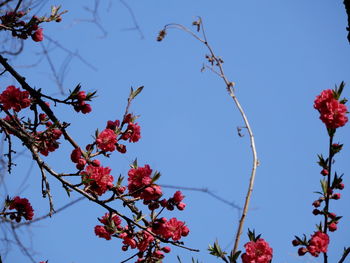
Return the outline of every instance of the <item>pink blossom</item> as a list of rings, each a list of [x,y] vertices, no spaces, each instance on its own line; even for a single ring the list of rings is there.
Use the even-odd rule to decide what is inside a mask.
[[[97,167],[92,165],[88,165],[85,169],[85,170],[81,172],[82,178],[85,185],[85,189],[87,192],[95,194],[100,195],[104,194],[107,190],[113,187],[113,181],[114,179],[112,175],[110,175],[111,169],[108,167],[103,167],[101,166]]]
[[[32,220],[34,215],[34,211],[30,203],[27,198],[21,198],[18,196],[17,196],[13,198],[10,203],[9,209],[11,210],[16,209],[18,214],[17,217],[10,218],[12,219],[16,219],[17,223],[18,222],[20,221],[22,216],[27,220]]]
[[[122,137],[123,140],[129,140],[129,142],[137,142],[141,138],[140,131],[140,126],[136,123],[129,122],[127,129],[123,134]]]
[[[317,96],[314,102],[314,108],[318,110],[320,114],[320,119],[325,123],[326,127],[330,129],[335,129],[344,126],[348,120],[347,115],[346,117],[347,111],[347,107],[334,98],[333,90],[327,89],[329,90],[324,90],[321,94]]]
[[[260,238],[256,242],[252,241],[249,242],[244,245],[246,252],[241,256],[242,258],[243,263],[269,263],[272,259],[273,254],[273,250],[265,240]]]
[[[151,178],[152,170],[149,165],[145,165],[144,167],[133,168],[129,170],[128,175],[128,189],[131,193],[136,191],[143,187],[151,184]],[[141,193],[136,193],[135,192],[134,197],[138,197]]]
[[[96,140],[97,146],[102,150],[107,152],[108,151],[113,151],[117,148],[116,147],[117,140],[115,132],[110,129],[105,129],[99,134]]]
[[[308,252],[313,256],[316,257],[322,252],[324,253],[327,252],[329,242],[329,238],[327,234],[320,231],[316,231],[312,236],[308,246],[307,247]]]
[[[22,109],[27,107],[31,104],[31,100],[29,97],[29,92],[27,91],[22,91],[14,86],[13,87],[12,85],[7,87],[5,91],[3,91],[0,95],[0,102],[5,110],[13,109],[14,111],[18,112]]]

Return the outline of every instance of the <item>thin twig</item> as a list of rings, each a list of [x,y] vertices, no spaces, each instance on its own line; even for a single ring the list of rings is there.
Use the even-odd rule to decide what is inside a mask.
[[[138,23],[135,15],[133,11],[129,5],[123,0],[119,0],[119,2],[123,4],[124,6],[128,11],[132,19],[134,24],[134,28],[131,28],[131,30],[137,30],[139,32],[141,39],[144,39],[144,35]]]
[[[46,195],[48,195],[49,199],[49,203],[50,209],[49,214],[50,218],[54,212],[55,212],[53,202],[49,184],[46,176],[45,171],[41,166],[40,168],[42,176],[42,194],[45,199]]]
[[[245,112],[238,99],[236,96],[233,88],[234,84],[233,82],[229,81],[224,72],[222,59],[216,56],[212,48],[208,43],[203,24],[202,19],[199,17],[197,24],[201,29],[202,34],[204,39],[200,38],[199,36],[183,25],[179,24],[172,23],[165,26],[163,32],[170,28],[176,28],[184,31],[188,33],[205,45],[209,51],[211,56],[215,61],[215,65],[217,66],[219,71],[219,75],[225,84],[230,97],[232,98],[242,117],[248,132],[250,140],[250,144],[252,152],[252,165],[249,183],[248,190],[246,196],[242,214],[238,227],[236,234],[234,246],[233,250],[233,254],[237,253],[240,238],[243,228],[245,219],[248,212],[249,205],[253,189],[256,174],[256,170],[259,163],[256,149],[254,135],[247,117]]]
[[[32,257],[28,250],[23,244],[20,239],[13,224],[11,224],[11,229],[14,237],[17,243],[17,244],[21,249],[22,253],[26,255],[30,260],[32,263],[36,263],[35,259]]]
[[[344,248],[344,252],[341,258],[338,263],[343,263],[346,258],[350,252],[350,247],[349,247],[345,249]]]
[[[222,202],[239,211],[242,211],[242,207],[241,207],[233,202],[230,201],[225,199],[222,197],[216,194],[212,191],[207,188],[188,187],[182,186],[167,185],[161,184],[160,186],[164,188],[178,189],[182,190],[193,191],[201,192],[205,193]]]
[[[41,221],[47,218],[47,217],[51,217],[50,213],[47,214],[40,217],[38,217],[30,221],[27,221],[19,223],[15,225],[15,228],[18,228],[25,225],[30,225],[39,221]],[[84,199],[85,199],[84,197],[80,197],[75,200],[61,207],[55,211],[55,215],[56,214],[79,202]]]

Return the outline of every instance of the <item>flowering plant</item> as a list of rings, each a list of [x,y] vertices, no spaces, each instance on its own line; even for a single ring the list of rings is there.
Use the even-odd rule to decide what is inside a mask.
[[[1,131],[7,139],[9,147],[8,160],[8,171],[14,165],[12,161],[11,141],[14,137],[28,149],[41,172],[42,194],[49,199],[50,217],[55,211],[50,190],[49,178],[55,178],[69,195],[73,191],[106,210],[97,220],[97,225],[89,231],[105,241],[115,239],[119,240],[121,250],[132,254],[124,262],[131,260],[138,262],[161,262],[166,259],[166,254],[171,252],[171,246],[178,247],[192,251],[199,251],[185,246],[184,241],[190,232],[187,222],[180,220],[174,214],[186,209],[184,194],[178,190],[167,198],[159,181],[161,174],[148,164],[139,165],[137,160],[133,161],[125,175],[118,176],[106,163],[106,158],[110,158],[114,154],[125,154],[129,148],[128,143],[135,143],[141,140],[142,129],[137,120],[139,116],[129,111],[130,105],[143,89],[143,85],[136,89],[131,88],[124,116],[118,119],[106,120],[101,132],[97,129],[92,140],[84,144],[79,144],[68,131],[69,124],[58,117],[55,106],[69,106],[77,113],[88,114],[93,111],[90,102],[94,99],[96,92],[85,92],[79,83],[64,99],[55,98],[38,89],[33,88],[17,70],[0,54],[0,63],[4,69],[3,73],[12,77],[17,83],[2,89],[0,96],[0,108],[3,115],[0,119]],[[343,127],[348,122],[346,102],[341,96],[345,85],[343,81],[337,89],[324,91],[314,100],[314,107],[320,114],[321,121],[325,124],[330,143],[328,157],[318,156],[318,163],[321,168],[321,191],[317,192],[319,196],[313,203],[314,209],[312,213],[323,217],[323,221],[309,238],[296,236],[292,244],[299,247],[298,254],[302,256],[308,253],[315,258],[323,254],[324,263],[328,262],[328,247],[332,240],[330,233],[337,230],[341,218],[330,209],[330,201],[341,199],[340,190],[344,189],[343,176],[333,172],[334,156],[342,151],[343,145],[333,141],[338,128]],[[248,230],[249,241],[239,251],[239,243],[253,188],[256,169],[259,164],[257,157],[253,133],[246,115],[237,98],[234,88],[235,84],[226,77],[223,70],[223,60],[214,53],[205,35],[201,18],[193,22],[198,32],[203,32],[203,39],[182,25],[169,24],[159,33],[158,40],[163,40],[169,28],[179,28],[193,35],[208,48],[210,54],[205,56],[207,64],[204,68],[209,68],[219,75],[225,83],[225,88],[237,106],[242,117],[249,135],[253,158],[251,177],[245,204],[243,208],[233,248],[229,253],[224,252],[216,241],[209,249],[209,253],[226,262],[261,263],[272,263],[274,250],[267,241],[253,231]],[[1,18],[3,31],[11,31],[13,37],[26,39],[30,36],[36,42],[45,41],[43,31],[39,24],[52,21],[61,22],[64,12],[59,12],[60,7],[53,7],[50,16],[39,18],[34,16],[28,20],[23,20],[29,11],[19,11],[17,6],[14,11],[7,12]],[[12,224],[35,220],[33,207],[27,198],[16,196],[7,198],[0,216],[4,220]],[[75,168],[57,172],[45,158],[60,149],[63,144],[70,148],[68,155]],[[115,206],[117,202],[126,208],[128,215]],[[341,263],[350,252],[349,248],[344,251]]]

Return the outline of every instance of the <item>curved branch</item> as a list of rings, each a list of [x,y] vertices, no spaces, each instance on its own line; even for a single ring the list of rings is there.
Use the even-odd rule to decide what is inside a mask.
[[[218,75],[224,82],[229,95],[233,100],[244,122],[249,135],[251,148],[252,152],[252,165],[250,177],[248,190],[246,196],[242,214],[238,227],[236,234],[233,252],[234,255],[237,251],[244,224],[245,219],[248,212],[249,205],[254,185],[256,173],[257,166],[259,165],[253,132],[245,112],[237,97],[233,88],[234,84],[233,82],[229,81],[224,72],[223,65],[223,61],[220,57],[216,56],[212,48],[209,44],[207,40],[202,20],[199,16],[198,21],[193,22],[193,25],[197,26],[197,31],[202,31],[203,39],[201,38],[195,33],[183,25],[174,23],[170,24],[164,26],[164,30],[161,31],[160,36],[157,40],[162,40],[161,34],[164,36],[167,29],[172,28],[176,28],[184,31],[190,34],[196,39],[206,46],[210,53],[210,57],[207,57],[209,63],[213,66],[215,65],[218,69]]]

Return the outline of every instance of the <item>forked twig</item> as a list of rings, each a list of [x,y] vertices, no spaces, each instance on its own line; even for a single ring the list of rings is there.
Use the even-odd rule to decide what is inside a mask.
[[[245,112],[238,99],[233,88],[235,84],[233,82],[229,81],[224,72],[223,65],[223,61],[220,57],[216,56],[212,48],[208,43],[203,24],[202,19],[199,17],[197,21],[193,22],[193,26],[197,26],[197,32],[201,31],[203,38],[199,37],[196,33],[184,26],[180,24],[173,23],[165,25],[163,30],[160,32],[157,40],[160,41],[164,38],[167,29],[175,28],[184,31],[192,36],[206,46],[209,51],[210,55],[206,57],[211,65],[211,70],[214,70],[213,67],[216,66],[218,71],[214,71],[224,82],[229,95],[233,100],[241,115],[243,119],[244,123],[249,135],[251,148],[252,152],[252,167],[250,177],[248,190],[246,196],[242,214],[241,216],[236,234],[234,246],[232,254],[236,253],[238,248],[240,237],[242,233],[243,228],[245,219],[247,214],[252,193],[254,184],[257,166],[259,165],[253,132]]]

